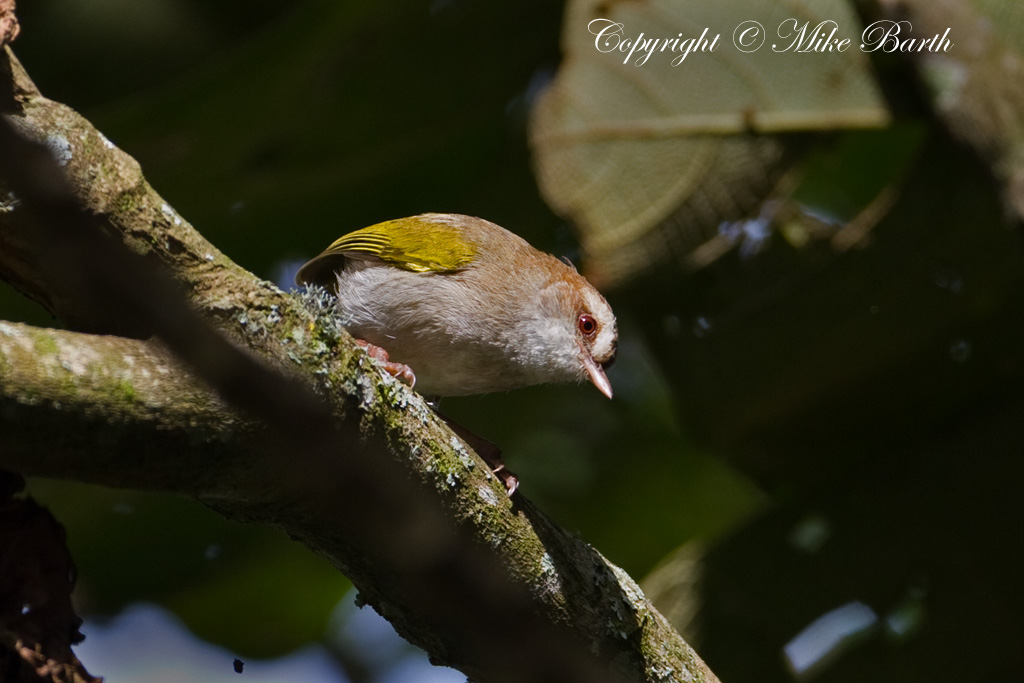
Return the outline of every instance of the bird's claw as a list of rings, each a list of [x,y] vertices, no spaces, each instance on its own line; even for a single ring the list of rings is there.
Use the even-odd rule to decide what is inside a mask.
[[[383,348],[361,339],[356,339],[356,343],[363,348],[370,357],[378,361],[386,372],[392,376],[407,384],[410,388],[414,388],[416,381],[415,375],[411,367],[405,364],[391,361],[388,352]]]
[[[504,463],[500,463],[498,466],[491,470],[498,480],[502,483],[506,490],[508,496],[511,497],[517,490],[519,483],[517,476],[507,469]]]

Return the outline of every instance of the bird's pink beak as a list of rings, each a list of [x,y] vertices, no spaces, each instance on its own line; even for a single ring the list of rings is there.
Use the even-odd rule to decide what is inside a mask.
[[[604,370],[592,357],[589,352],[581,347],[581,355],[584,366],[592,383],[607,397],[611,399],[613,394],[611,385],[606,375]]]

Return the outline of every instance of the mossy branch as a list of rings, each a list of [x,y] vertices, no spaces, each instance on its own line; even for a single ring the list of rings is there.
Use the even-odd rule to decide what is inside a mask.
[[[193,306],[237,347],[224,347],[184,313],[167,320],[159,303],[131,300],[133,285],[116,282],[118,259],[94,262],[92,272],[59,255],[64,245],[39,239],[45,192],[61,193],[44,183],[33,200],[6,191],[17,186],[11,174],[31,175],[40,169],[0,163],[0,225],[0,275],[80,333],[46,330],[8,323],[0,325],[0,466],[25,474],[69,478],[143,490],[168,490],[196,497],[232,519],[275,525],[330,560],[405,637],[426,649],[436,661],[454,666],[483,681],[540,680],[715,681],[714,676],[625,574],[582,541],[556,526],[519,494],[511,501],[484,464],[415,393],[380,371],[324,309],[331,303],[321,295],[291,296],[242,269],[208,243],[146,183],[137,164],[71,109],[42,97],[9,49],[0,54],[0,110],[21,134],[54,150],[75,201],[108,240],[169,271]],[[292,391],[295,378],[316,390],[333,425],[324,439],[318,404],[309,404],[309,418],[274,391]],[[232,370],[240,357],[274,369],[280,382],[246,385],[246,374]],[[123,277],[143,279],[125,260]],[[137,339],[152,330],[164,343]],[[296,389],[294,405],[307,405],[305,394]],[[268,408],[247,394],[261,394]]]

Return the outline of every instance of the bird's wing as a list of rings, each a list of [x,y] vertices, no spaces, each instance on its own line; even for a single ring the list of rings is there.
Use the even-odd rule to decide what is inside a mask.
[[[412,217],[378,224],[349,233],[334,242],[318,256],[301,267],[296,276],[297,284],[314,283],[330,287],[334,277],[333,273],[342,267],[346,258],[379,261],[388,265],[410,271],[444,273],[457,271],[469,265],[477,251],[456,226],[441,222]]]

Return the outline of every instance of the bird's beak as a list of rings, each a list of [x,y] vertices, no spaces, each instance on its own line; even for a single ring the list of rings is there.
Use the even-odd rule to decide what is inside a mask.
[[[581,353],[582,361],[591,381],[598,389],[603,394],[611,400],[613,394],[611,385],[606,375],[604,370],[593,358],[590,353],[581,347]]]

